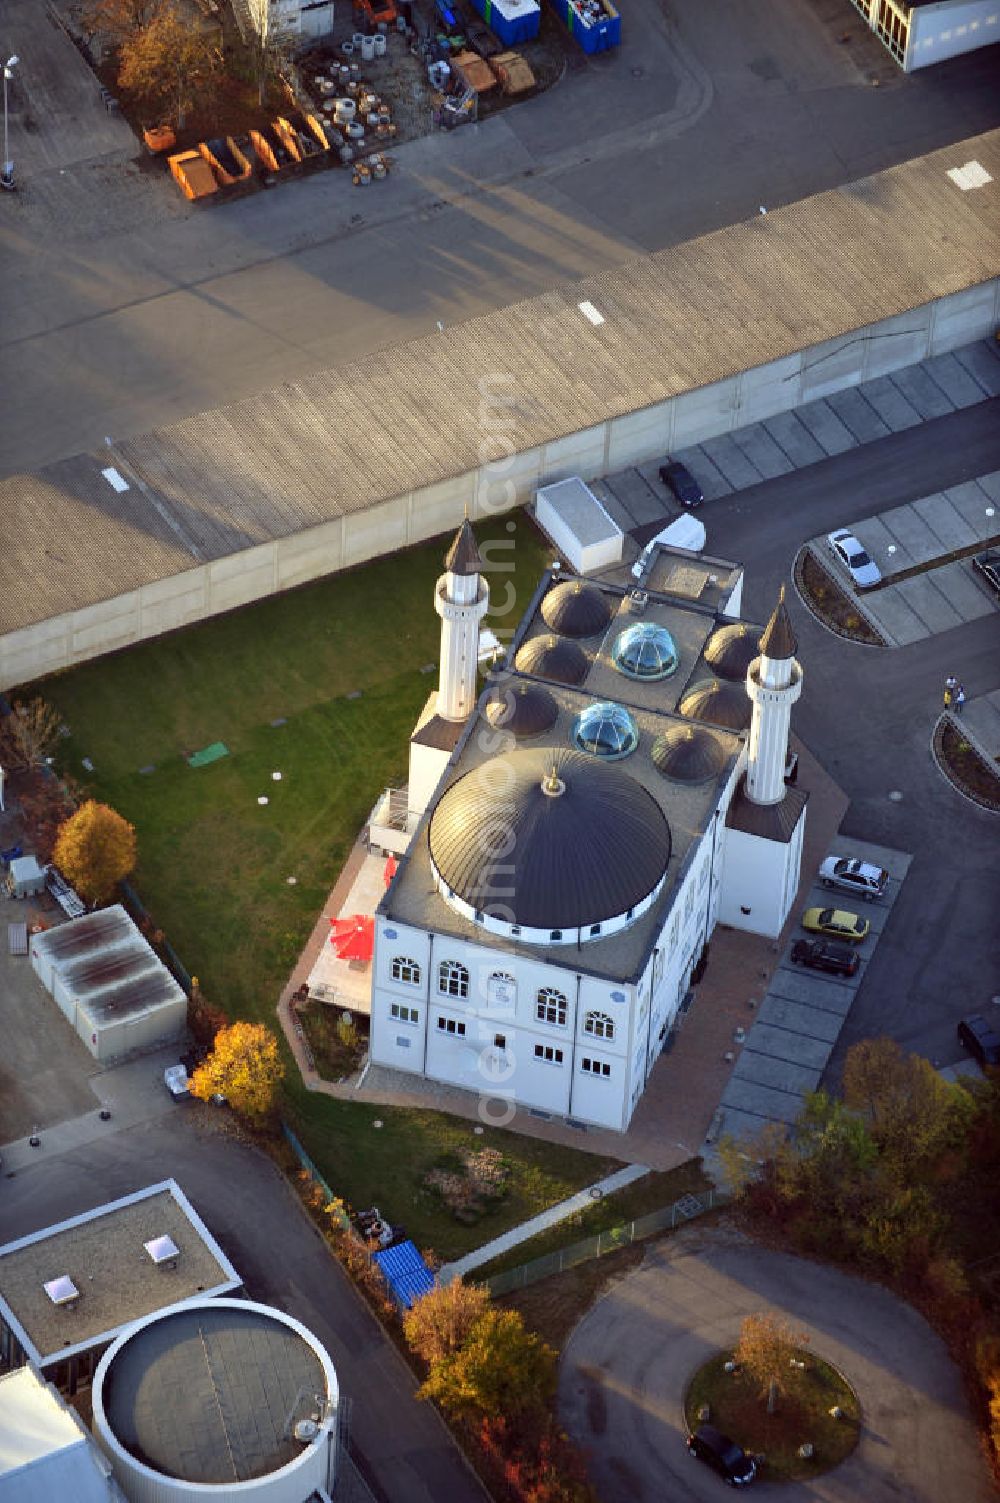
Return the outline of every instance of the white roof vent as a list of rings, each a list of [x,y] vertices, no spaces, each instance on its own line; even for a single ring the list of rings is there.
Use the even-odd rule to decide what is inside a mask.
[[[295,1439],[303,1444],[308,1444],[315,1440],[319,1432],[319,1426],[313,1418],[301,1418],[294,1426]]]
[[[948,178],[962,191],[968,191],[985,186],[992,181],[992,177],[977,160],[973,159],[960,167],[951,169],[947,173]]]
[[[169,1236],[163,1235],[144,1243],[144,1248],[155,1265],[173,1268],[180,1254],[179,1249]]]
[[[78,1289],[68,1275],[64,1275],[43,1284],[44,1289],[51,1302],[57,1306],[72,1307],[80,1297]]]
[[[103,477],[112,488],[119,494],[126,492],[130,489],[129,484],[115,467],[110,466],[101,470]]]

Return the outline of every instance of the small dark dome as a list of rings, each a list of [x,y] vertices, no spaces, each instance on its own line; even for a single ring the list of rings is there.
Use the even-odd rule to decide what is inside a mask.
[[[548,634],[535,637],[523,645],[517,653],[514,662],[517,670],[571,686],[580,684],[586,676],[589,666],[589,659],[577,642]]]
[[[751,717],[751,703],[745,689],[734,683],[725,683],[715,679],[701,681],[687,692],[679,705],[680,713],[690,718],[736,731],[749,729]]]
[[[627,913],[651,894],[666,873],[672,844],[667,820],[653,796],[626,772],[574,751],[547,747],[516,750],[466,773],[444,792],[431,818],[427,834],[432,863],[443,883],[466,904],[489,913],[498,893],[504,894],[499,916],[519,926],[551,931],[584,928]],[[502,796],[498,797],[494,770],[501,761],[505,772]]]
[[[551,693],[540,685],[519,681],[505,684],[496,688],[486,706],[485,714],[492,728],[511,732],[517,738],[539,735],[553,726],[558,714],[558,705]]]
[[[663,775],[674,781],[695,784],[717,778],[725,762],[725,753],[717,738],[709,731],[699,726],[674,726],[655,740],[651,754],[654,764]]]
[[[549,589],[541,604],[541,616],[552,631],[571,638],[588,638],[603,632],[611,617],[611,607],[598,587],[579,579],[568,579]]]
[[[749,665],[760,653],[758,629],[742,623],[734,623],[719,628],[712,633],[704,650],[705,661],[718,676],[728,680],[744,682]]]

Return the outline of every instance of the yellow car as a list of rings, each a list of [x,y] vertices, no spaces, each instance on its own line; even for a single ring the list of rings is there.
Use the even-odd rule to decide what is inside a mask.
[[[804,913],[801,920],[803,928],[809,931],[826,935],[838,939],[860,943],[866,938],[870,930],[870,922],[851,912],[829,908],[811,908]]]

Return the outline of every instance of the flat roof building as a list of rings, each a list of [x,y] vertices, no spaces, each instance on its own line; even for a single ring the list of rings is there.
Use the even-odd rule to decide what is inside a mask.
[[[0,1503],[106,1503],[125,1503],[125,1497],[113,1476],[110,1464],[98,1449],[76,1414],[30,1363],[0,1377]]]
[[[0,1247],[0,1359],[13,1366],[31,1362],[67,1393],[89,1381],[101,1353],[124,1327],[165,1307],[188,1299],[230,1293],[243,1287],[241,1278],[175,1181],[169,1179]]]

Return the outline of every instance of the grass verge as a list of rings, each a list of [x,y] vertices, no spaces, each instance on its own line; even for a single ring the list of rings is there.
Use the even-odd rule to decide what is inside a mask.
[[[739,1369],[727,1374],[723,1365],[733,1357],[731,1352],[718,1353],[694,1374],[685,1397],[685,1417],[689,1430],[697,1427],[700,1408],[707,1404],[713,1424],[749,1452],[765,1455],[763,1477],[769,1481],[802,1481],[822,1474],[842,1462],[856,1446],[860,1435],[861,1411],[857,1396],[840,1373],[804,1348],[797,1355],[805,1364],[804,1370],[791,1370],[786,1391],[779,1396],[775,1413],[768,1415],[766,1401],[760,1394],[759,1384]],[[812,1445],[814,1454],[807,1459],[797,1454],[804,1442]],[[834,1419],[828,1411],[838,1405],[843,1417]]]
[[[669,1206],[684,1194],[698,1193],[711,1187],[711,1182],[702,1170],[700,1159],[693,1159],[670,1171],[652,1173],[617,1192],[592,1203],[588,1207],[476,1270],[476,1279],[483,1279],[553,1253],[600,1232],[623,1226],[636,1219]]]

